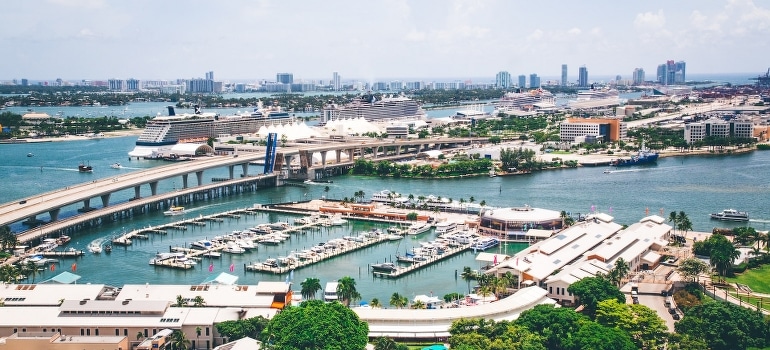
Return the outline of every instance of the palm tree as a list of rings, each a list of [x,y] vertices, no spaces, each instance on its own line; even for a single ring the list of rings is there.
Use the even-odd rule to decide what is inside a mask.
[[[622,257],[616,261],[613,269],[609,273],[609,277],[611,282],[618,286],[619,286],[623,278],[628,275],[630,269],[628,265]]]
[[[370,303],[370,306],[373,308],[381,308],[382,305],[381,304],[378,298],[373,298]]]
[[[677,224],[678,222],[678,217],[676,212],[675,211],[671,211],[668,217],[668,221],[672,223],[674,231],[676,231]]]
[[[184,307],[188,304],[185,298],[181,295],[177,295],[176,300],[176,302],[171,306],[180,307]]]
[[[426,307],[425,303],[419,300],[417,300],[413,302],[411,306],[412,309],[425,309]]]
[[[140,331],[139,331],[136,336],[136,339],[137,341],[144,337],[144,334]]]
[[[206,303],[203,297],[199,295],[200,296],[197,296],[192,300],[194,308],[195,307],[201,307],[205,306]]]
[[[399,293],[393,293],[390,299],[389,304],[394,307],[398,308],[402,308],[407,304],[404,302],[406,298],[401,296]]]
[[[470,281],[475,279],[476,275],[470,267],[466,266],[465,266],[462,273],[461,274],[461,278],[467,282],[468,286],[468,293],[470,294],[471,291],[470,286]]]
[[[191,343],[189,339],[187,339],[186,334],[180,330],[175,330],[171,335],[171,348],[174,350],[186,350],[190,347]]]
[[[386,337],[378,337],[374,343],[374,349],[377,350],[395,350],[398,348],[397,344],[393,339]]]
[[[25,264],[25,268],[26,272],[25,275],[29,276],[30,274],[32,277],[32,283],[34,283],[35,277],[37,273],[37,266],[33,261],[29,261]]]
[[[316,278],[306,278],[306,280],[300,283],[301,287],[301,294],[304,299],[315,299],[317,291],[321,290],[320,280]]]
[[[678,215],[677,216],[677,221],[678,227],[680,231],[684,231],[684,237],[686,240],[686,235],[689,230],[692,230],[692,224],[689,218],[685,213],[684,211],[680,211]]]
[[[341,299],[344,305],[349,306],[352,301],[360,299],[361,295],[357,292],[356,287],[356,282],[352,277],[346,276],[338,280],[337,294]]]

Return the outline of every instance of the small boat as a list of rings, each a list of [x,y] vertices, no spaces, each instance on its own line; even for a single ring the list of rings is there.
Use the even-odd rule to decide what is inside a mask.
[[[181,215],[185,213],[185,208],[181,206],[172,206],[169,210],[165,211],[164,210],[164,215],[169,216]]]
[[[731,209],[726,209],[718,213],[713,213],[709,215],[713,219],[725,221],[737,221],[742,222],[749,221],[749,213]]]
[[[278,266],[277,260],[273,258],[268,258],[262,263],[265,267],[272,268],[277,268]]]
[[[56,241],[57,245],[61,246],[71,241],[71,237],[66,235],[61,235],[60,237],[56,238]]]
[[[612,170],[608,169],[607,169],[603,171],[604,174],[608,174],[612,173]]]
[[[108,244],[104,247],[104,251],[107,253],[111,253],[112,249],[112,246]]]
[[[402,235],[394,234],[388,234],[386,237],[387,239],[391,241],[395,241],[398,240],[403,239],[403,237]]]
[[[121,169],[122,167],[122,165],[120,163],[116,162],[117,163],[113,163],[110,167],[114,169]]]
[[[389,262],[385,262],[383,263],[370,265],[373,271],[390,273],[395,272],[398,268],[395,263]]]
[[[238,245],[233,242],[229,242],[225,248],[221,251],[232,254],[241,254],[245,253],[245,249],[244,249]]]
[[[203,256],[209,258],[213,259],[217,259],[221,257],[221,253],[219,252],[214,251],[211,251],[204,253]]]
[[[194,249],[207,250],[212,248],[212,242],[204,239],[205,240],[200,240],[193,242],[190,244],[190,248]]]
[[[267,245],[277,245],[281,243],[282,241],[274,237],[269,237],[258,241],[261,243]]]
[[[81,172],[85,173],[89,173],[93,172],[93,170],[92,166],[81,163],[78,167],[78,171]]]
[[[28,152],[27,157],[32,157],[35,155],[33,153],[29,153]]]
[[[101,244],[96,243],[92,243],[88,245],[88,250],[92,253],[97,254],[101,253],[103,249],[101,245]]]

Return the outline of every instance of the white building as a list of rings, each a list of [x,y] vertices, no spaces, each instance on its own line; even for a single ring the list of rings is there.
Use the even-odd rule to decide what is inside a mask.
[[[754,137],[753,123],[750,118],[740,118],[728,121],[715,117],[702,121],[685,124],[684,138],[687,143],[693,143],[701,141],[710,136],[720,137],[750,138]]]

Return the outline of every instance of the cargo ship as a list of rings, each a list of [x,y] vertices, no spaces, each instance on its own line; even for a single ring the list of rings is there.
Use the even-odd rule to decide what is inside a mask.
[[[656,162],[659,156],[658,153],[647,150],[640,150],[637,155],[630,158],[619,158],[611,161],[611,165],[619,167],[624,166],[629,166],[647,164]]]

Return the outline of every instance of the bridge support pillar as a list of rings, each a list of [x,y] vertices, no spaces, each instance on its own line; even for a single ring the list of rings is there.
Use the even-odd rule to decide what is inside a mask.
[[[229,174],[229,179],[234,179],[234,165],[230,165],[228,166]]]
[[[379,148],[379,146],[374,146],[376,147],[372,147],[372,157],[373,159],[377,159],[377,155]]]
[[[58,220],[58,216],[60,212],[60,208],[56,208],[49,211],[50,219],[51,222],[57,221]]]
[[[349,149],[349,155],[348,153],[349,161],[352,162],[354,161],[354,156],[355,150],[353,149]],[[361,148],[359,148],[359,155],[362,159],[364,156],[363,149]]]
[[[335,151],[336,155],[336,162],[338,165],[341,161],[341,156],[342,150],[337,150]]]
[[[290,155],[284,155],[285,165],[288,170],[288,173],[291,174],[291,163],[293,159],[294,156]]]
[[[134,198],[137,199],[141,198],[140,195],[140,188],[142,187],[138,186],[135,186],[134,189],[135,190],[135,194]]]
[[[78,210],[81,212],[87,212],[92,210],[94,209],[90,207],[90,198],[88,198],[83,200],[83,207]]]
[[[203,171],[198,171],[195,173],[196,175],[198,186],[201,186],[203,181]]]
[[[151,195],[153,195],[153,196],[157,194],[157,187],[158,183],[156,180],[155,182],[151,182],[149,183],[151,191]]]
[[[108,193],[100,196],[102,201],[103,207],[105,207],[105,208],[109,206],[110,193]]]
[[[245,163],[241,164],[242,169],[242,173],[243,177],[247,177],[248,175],[248,163]]]
[[[324,169],[326,165],[326,159],[327,153],[326,151],[322,151],[321,153],[320,151],[321,159],[321,164]]]
[[[401,154],[401,145],[397,145],[396,148],[396,155],[400,156]]]
[[[182,175],[182,179],[183,185],[182,183],[183,189],[188,187],[188,175],[190,174],[184,174]]]

